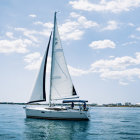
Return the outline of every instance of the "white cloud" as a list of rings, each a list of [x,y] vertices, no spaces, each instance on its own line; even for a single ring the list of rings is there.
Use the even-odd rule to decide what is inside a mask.
[[[78,23],[85,28],[97,27],[98,25],[96,22],[85,19],[87,18],[83,16],[80,16],[78,19]]]
[[[113,59],[109,60],[104,60],[102,59],[95,62],[91,65],[92,69],[92,70],[96,70],[97,71],[101,69],[101,68],[106,69],[118,70],[121,69],[126,69],[126,67],[140,64],[140,53],[138,52],[135,54],[136,58],[134,58],[129,56],[117,57]]]
[[[74,12],[72,12],[71,11],[70,16],[74,18],[78,18],[80,15]]]
[[[6,32],[6,36],[12,39],[14,38],[13,35],[13,33],[11,32]]]
[[[84,27],[82,28],[87,28],[98,27],[99,25],[97,22],[85,19],[87,18],[83,16],[81,16],[81,15],[74,12],[70,13],[70,16],[78,20],[76,21],[77,23],[77,25]]]
[[[24,69],[33,70],[39,69],[42,59],[42,57],[39,52],[33,52],[35,53],[31,53],[25,56],[24,59],[24,61],[28,64],[24,67],[26,68]]]
[[[140,31],[140,27],[139,27],[135,29],[138,31]]]
[[[104,0],[100,0],[99,3],[90,2],[87,0],[80,0],[76,1],[70,1],[69,4],[71,4],[74,9],[82,10],[87,11],[91,11],[102,12],[106,11],[108,12],[117,13],[125,11],[131,11],[129,10],[133,9],[137,7],[140,7],[140,0],[109,0],[111,1]]]
[[[61,34],[61,38],[64,40],[80,40],[82,36],[84,33],[83,31],[79,30],[75,30],[72,32],[67,33],[69,34],[64,34],[66,33],[62,31],[60,32]]]
[[[136,26],[132,23],[128,23],[129,26],[133,27]]]
[[[89,73],[89,71],[88,70],[84,70],[77,68],[71,67],[73,66],[68,65],[68,67],[69,71],[72,76],[79,76],[84,75]]]
[[[119,84],[124,86],[128,85],[128,83],[123,81],[119,81]]]
[[[61,39],[66,40],[68,39],[72,39],[73,37],[74,36],[70,35],[70,38],[69,38],[69,34],[74,34],[72,33],[75,32],[75,31],[78,27],[78,23],[74,21],[68,21],[58,27],[59,32],[60,30],[60,35]],[[81,34],[78,34],[79,35],[75,37],[77,38],[80,38],[81,37]],[[80,35],[80,37],[78,36]],[[79,31],[80,33],[80,30]]]
[[[44,23],[40,21],[36,21],[38,22],[34,22],[33,24],[38,25],[44,25]]]
[[[35,34],[39,33],[38,32],[34,30],[29,30],[25,28],[15,28],[16,31],[20,31],[23,32],[24,36],[28,37],[30,39],[35,42],[38,42],[38,39],[33,35]]]
[[[42,61],[42,57],[43,58],[39,52],[33,52],[35,53],[31,53],[25,56],[24,59],[24,60],[26,63],[25,69],[30,70],[38,70],[40,67]],[[51,63],[51,59],[52,58],[48,57],[47,64],[47,73],[50,68]]]
[[[107,24],[109,24],[101,30],[115,30],[119,28],[118,25],[119,24],[115,21],[111,20],[110,22],[109,20]]]
[[[36,18],[34,17],[38,17],[34,14],[30,14],[29,17]]]
[[[36,25],[41,25],[48,28],[52,29],[53,28],[53,24],[50,22],[43,23],[43,22],[38,21],[33,23]]]
[[[135,41],[131,41],[129,42],[123,43],[122,46],[126,46],[138,43]]]
[[[35,59],[40,59],[41,56],[39,52],[33,52],[35,53],[31,53],[27,55],[24,57],[24,61],[29,63],[33,61]]]
[[[50,22],[48,22],[44,24],[44,28],[45,27],[52,29],[53,28],[53,24]]]
[[[50,35],[51,31],[50,28],[45,28],[39,31],[37,30],[31,30],[24,28],[15,28],[16,31],[18,31],[22,32],[25,37],[27,37],[35,43],[39,43],[39,37],[40,35],[45,36],[45,37]]]
[[[6,32],[5,35],[10,39],[8,40],[9,39],[5,40],[7,39],[0,40],[0,53],[26,53],[30,50],[27,49],[28,46],[37,46],[39,43],[39,37],[40,35],[45,36],[49,36],[50,34],[49,30],[45,29],[41,31],[33,30],[29,30],[25,28],[14,28],[15,31],[23,33],[18,37],[14,37],[14,34],[11,32]],[[22,39],[21,37],[22,36]]]
[[[41,35],[46,37],[49,36],[50,36],[51,32],[51,31],[47,29],[43,29],[42,31],[38,32],[37,36],[38,35]]]
[[[90,44],[88,45],[93,49],[100,49],[111,48],[115,48],[116,45],[113,41],[109,40],[100,40],[98,41],[94,41]]]
[[[135,77],[136,77],[140,78],[140,69],[138,68],[134,68],[130,69],[122,70],[115,71],[111,71],[109,70],[102,73],[101,73],[100,77],[102,78],[109,79],[120,79],[118,80],[122,79],[126,79],[130,81]]]
[[[123,81],[121,80],[125,79],[129,81],[132,81],[134,77],[136,77],[140,78],[140,68],[137,67],[140,66],[140,52],[136,52],[138,53],[135,53],[135,58],[129,56],[117,57],[111,60],[110,59],[108,60],[99,60],[95,62],[91,65],[90,71],[94,73],[98,73],[102,79],[117,79]]]
[[[27,39],[16,39],[14,40],[0,40],[0,53],[14,53],[12,52],[21,53],[25,53],[29,51],[27,48],[28,45],[32,45],[32,41]]]
[[[116,56],[109,56],[109,58],[114,58]]]
[[[76,20],[72,21],[73,20],[68,20],[63,24],[59,26],[60,35],[63,40],[77,40],[81,39],[84,33],[84,29],[93,28],[95,28],[99,26],[98,23],[95,22],[90,20],[87,20],[86,17],[80,15],[76,13],[72,12],[71,14],[70,12],[70,16],[74,18]]]
[[[139,40],[140,38],[140,36],[137,36],[133,34],[129,36],[130,38]]]

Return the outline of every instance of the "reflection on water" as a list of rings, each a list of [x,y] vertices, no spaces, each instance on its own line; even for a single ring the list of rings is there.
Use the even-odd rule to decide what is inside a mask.
[[[65,140],[80,139],[86,139],[88,127],[88,121],[74,121],[54,120],[50,120],[32,119],[25,119],[25,133],[24,131],[25,137],[28,140],[34,139],[32,140],[41,139],[46,140],[44,139],[50,140],[48,139],[60,140],[67,139]]]

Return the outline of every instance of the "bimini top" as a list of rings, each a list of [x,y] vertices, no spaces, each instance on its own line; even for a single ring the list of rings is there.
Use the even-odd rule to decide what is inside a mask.
[[[74,102],[79,102],[84,103],[89,101],[85,100],[63,100],[63,103],[67,103]]]

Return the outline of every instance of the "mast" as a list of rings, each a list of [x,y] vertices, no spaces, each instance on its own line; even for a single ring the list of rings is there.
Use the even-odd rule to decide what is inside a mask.
[[[57,12],[55,12],[54,15],[54,22],[53,35],[52,49],[52,53],[51,57],[52,55],[51,59],[52,57],[51,62],[51,66],[50,79],[50,87],[49,100],[49,106],[51,106],[51,93],[52,79],[52,69],[53,57],[53,53],[55,42],[55,35],[56,21],[56,16]]]

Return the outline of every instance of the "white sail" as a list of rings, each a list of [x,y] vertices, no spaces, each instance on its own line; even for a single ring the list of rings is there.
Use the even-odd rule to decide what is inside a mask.
[[[56,19],[56,14],[55,12],[54,27],[53,37],[52,50],[52,57],[51,68],[50,85],[50,100],[61,99],[66,97],[70,97],[71,96],[76,95],[75,89],[74,88],[72,82],[67,66],[64,55],[58,31]]]
[[[44,55],[40,69],[37,76],[36,81],[34,85],[34,87],[32,91],[32,96],[31,94],[30,102],[38,101],[43,100],[44,100],[43,95],[43,75],[44,69],[45,59],[45,55]]]
[[[47,49],[42,60],[42,61],[39,72],[38,73],[34,86],[34,88],[33,88],[31,97],[29,103],[35,102],[46,101],[46,97],[45,86],[46,79],[45,81],[46,75],[46,71],[47,61],[49,49],[51,38],[51,34],[49,40],[48,44]]]

